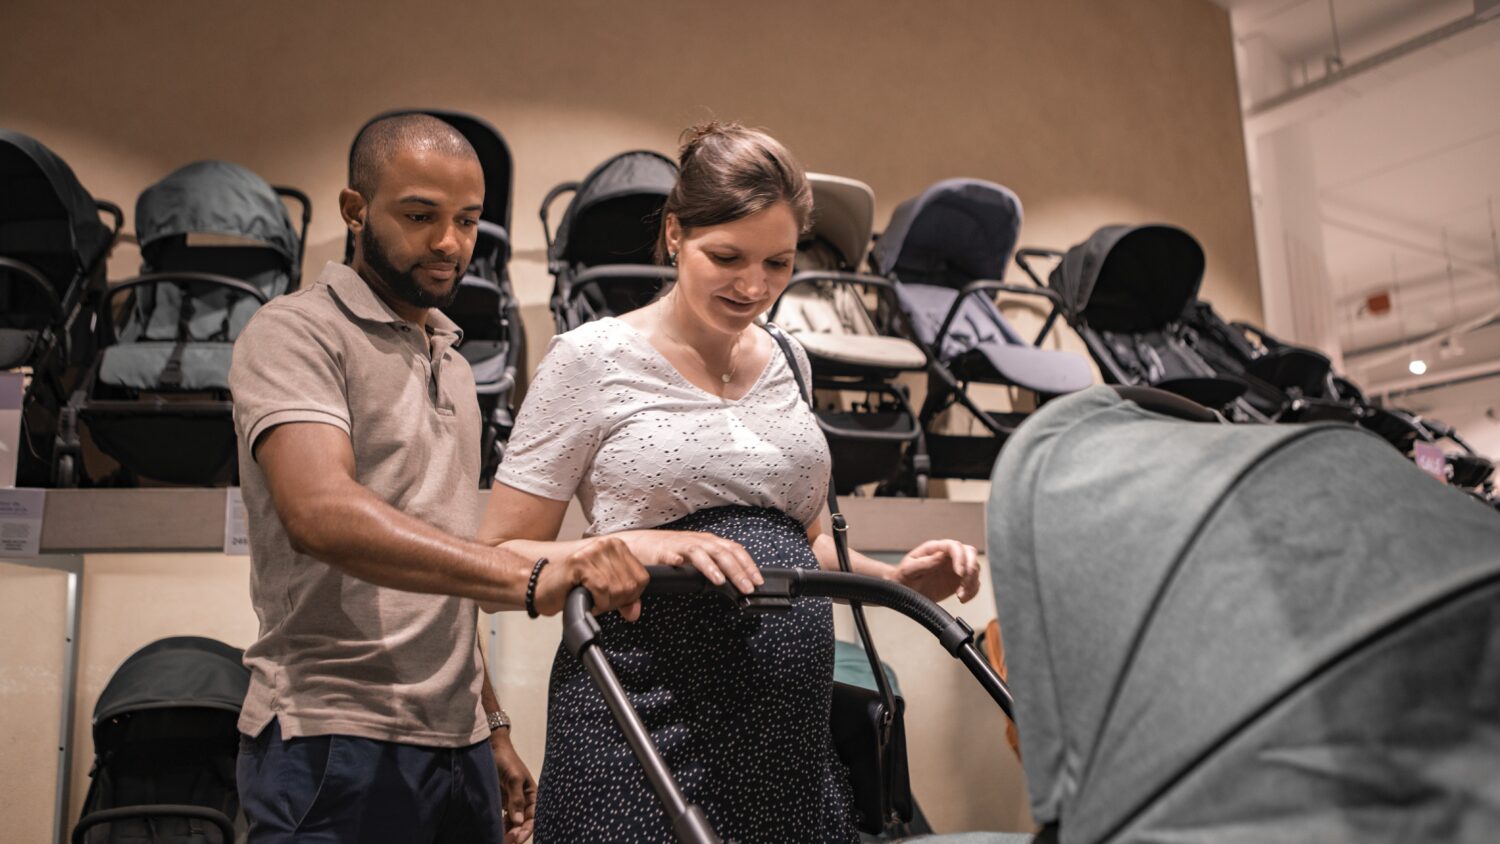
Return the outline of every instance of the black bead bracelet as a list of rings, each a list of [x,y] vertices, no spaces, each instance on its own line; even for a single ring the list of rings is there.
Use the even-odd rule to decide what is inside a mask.
[[[525,594],[525,608],[529,617],[533,619],[537,618],[539,614],[535,605],[535,595],[540,573],[548,562],[548,558],[542,557],[536,561],[530,575]]]

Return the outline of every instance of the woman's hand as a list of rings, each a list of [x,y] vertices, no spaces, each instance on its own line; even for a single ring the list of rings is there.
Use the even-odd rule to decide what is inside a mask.
[[[739,543],[704,532],[660,530],[639,530],[614,534],[624,540],[634,554],[646,565],[692,566],[717,586],[729,581],[742,593],[748,593],[764,582],[758,566],[745,549]]]
[[[955,540],[932,540],[923,543],[908,553],[898,565],[892,576],[894,581],[915,590],[934,601],[940,601],[956,593],[961,602],[967,602],[978,594],[979,569],[976,549],[972,546],[960,543]]]

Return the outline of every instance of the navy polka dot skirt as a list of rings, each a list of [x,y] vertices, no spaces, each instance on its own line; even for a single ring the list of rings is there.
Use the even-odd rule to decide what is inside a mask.
[[[746,844],[860,841],[853,825],[847,773],[835,753],[829,726],[834,647],[831,605],[827,599],[798,598],[792,610],[762,615],[743,614],[721,595],[647,597],[639,622],[625,623],[616,612],[600,617],[603,650],[689,801],[700,805],[721,838]],[[545,758],[539,783],[535,839],[540,844],[675,842],[666,814],[581,662],[559,648],[551,675]],[[663,528],[709,532],[741,543],[762,568],[817,568],[803,526],[780,511],[728,505],[700,511]]]

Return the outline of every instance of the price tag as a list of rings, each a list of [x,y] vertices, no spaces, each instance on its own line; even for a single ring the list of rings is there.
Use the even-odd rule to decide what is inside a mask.
[[[241,489],[237,487],[231,487],[226,489],[224,528],[224,541],[223,552],[228,555],[245,556],[250,554],[247,511],[243,501]]]
[[[1413,458],[1418,467],[1442,481],[1447,483],[1447,470],[1445,454],[1441,447],[1433,443],[1423,442],[1416,442],[1413,447]]]
[[[0,490],[0,557],[34,556],[39,555],[45,497],[45,490],[33,489],[9,488]]]

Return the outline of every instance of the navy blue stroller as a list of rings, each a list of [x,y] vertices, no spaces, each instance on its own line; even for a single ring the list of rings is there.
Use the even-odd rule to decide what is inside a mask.
[[[31,377],[22,399],[22,442],[17,461],[17,482],[24,486],[49,486],[59,413],[92,350],[92,335],[85,314],[104,289],[105,260],[124,221],[119,206],[92,198],[66,163],[39,141],[18,132],[0,129],[0,370],[27,369]],[[114,218],[111,226],[100,220],[101,211]]]
[[[129,842],[162,842],[166,844],[229,844],[245,834],[246,824],[239,805],[235,772],[239,741],[237,721],[251,679],[240,650],[212,639],[185,636],[162,639],[140,649],[121,664],[99,697],[92,720],[95,757],[83,813],[72,835],[73,844],[125,844]]]
[[[142,275],[111,285],[95,316],[100,349],[63,413],[57,459],[58,482],[70,486],[82,481],[132,486],[144,479],[179,485],[232,484],[238,469],[228,379],[233,342],[256,310],[270,299],[297,287],[311,207],[306,196],[293,188],[273,187],[247,168],[224,161],[202,161],[180,168],[143,192],[136,205],[135,226],[143,260]],[[82,428],[100,450],[119,465],[114,471],[96,467],[81,473]],[[294,226],[281,197],[295,200],[302,208],[300,229]],[[124,299],[118,318],[114,305]]]
[[[1043,349],[1023,339],[998,311],[993,298],[999,291],[1056,300],[1054,292],[1002,282],[1021,224],[1022,208],[1015,194],[999,184],[975,179],[953,179],[937,183],[897,207],[884,234],[877,240],[871,259],[875,271],[895,281],[896,294],[914,339],[925,349],[929,360],[928,392],[920,412],[934,477],[986,479],[1004,441],[1026,417],[1025,412],[984,410],[968,393],[968,385],[977,383],[1019,387],[1037,394],[1039,401],[1088,387],[1094,378],[1086,360],[1070,352]],[[986,431],[978,435],[955,434],[935,428],[939,416],[956,405],[963,406]]]
[[[547,243],[549,269],[555,280],[550,305],[559,334],[600,317],[619,315],[647,304],[676,277],[674,268],[656,265],[654,251],[662,223],[661,210],[677,178],[678,166],[666,156],[650,151],[632,151],[613,156],[594,168],[583,181],[558,184],[545,197],[539,211]],[[557,198],[566,193],[573,194],[554,236],[549,224],[549,209]]]
[[[453,303],[443,311],[464,333],[458,349],[472,368],[482,420],[481,465],[480,486],[490,487],[514,422],[514,396],[525,369],[525,332],[507,266],[512,252],[510,233],[513,186],[513,162],[507,143],[498,130],[480,118],[459,112],[440,110],[398,110],[380,114],[366,123],[359,133],[378,120],[405,114],[424,114],[443,120],[460,132],[475,150],[484,173],[485,197],[475,248]],[[353,236],[346,238],[346,262],[353,258]]]

